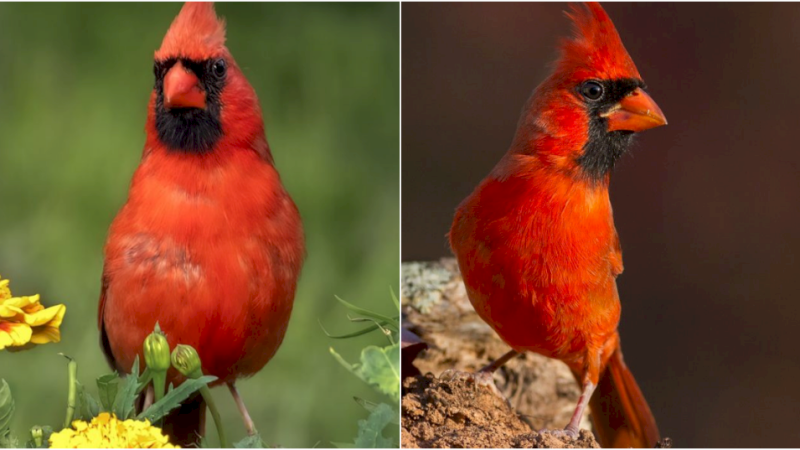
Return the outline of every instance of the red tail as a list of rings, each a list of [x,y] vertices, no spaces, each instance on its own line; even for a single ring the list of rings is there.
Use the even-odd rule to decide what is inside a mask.
[[[632,374],[623,361],[619,345],[612,355],[605,370],[601,375],[598,385],[590,402],[590,406],[596,435],[602,447],[625,448],[654,448],[660,438],[659,433],[655,420],[645,399]]]
[[[183,448],[192,447],[199,447],[199,442],[205,431],[205,418],[206,404],[202,396],[198,394],[194,397],[187,400],[179,407],[169,413],[164,419],[163,429],[165,434],[169,435],[171,444],[178,445]]]

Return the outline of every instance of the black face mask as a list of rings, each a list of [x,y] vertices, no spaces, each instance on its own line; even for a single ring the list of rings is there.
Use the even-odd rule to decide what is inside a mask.
[[[613,168],[616,162],[628,149],[633,140],[633,132],[624,130],[608,131],[608,120],[600,115],[606,112],[629,94],[638,88],[644,88],[643,82],[635,79],[621,79],[617,80],[589,80],[576,87],[587,107],[589,115],[589,138],[583,149],[583,154],[576,160],[586,176],[593,180],[598,181],[604,178]]]
[[[183,58],[170,58],[165,60],[155,62],[154,66],[156,99],[155,108],[155,124],[159,139],[172,151],[202,154],[211,151],[223,134],[220,116],[221,111],[220,96],[226,81],[227,65],[224,59],[211,59],[203,61],[195,61]],[[206,95],[206,108],[180,108],[166,109],[164,105],[164,95],[163,90],[164,78],[169,70],[178,60],[186,68],[196,75]]]

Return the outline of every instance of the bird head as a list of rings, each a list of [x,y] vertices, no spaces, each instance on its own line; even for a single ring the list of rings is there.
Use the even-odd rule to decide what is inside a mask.
[[[535,128],[543,132],[537,133],[542,140],[535,148],[561,169],[579,173],[593,180],[604,179],[616,161],[627,149],[634,133],[667,124],[666,118],[652,98],[645,91],[645,85],[608,15],[598,3],[588,3],[573,6],[567,15],[574,23],[574,36],[562,42],[560,59],[556,63],[554,72],[537,89],[532,98],[529,113]]]
[[[269,160],[269,151],[264,136],[262,116],[256,95],[225,45],[225,22],[218,18],[211,3],[187,2],[172,23],[154,57],[155,86],[151,96],[149,111],[148,131],[169,151],[204,154],[232,146],[250,146]]]

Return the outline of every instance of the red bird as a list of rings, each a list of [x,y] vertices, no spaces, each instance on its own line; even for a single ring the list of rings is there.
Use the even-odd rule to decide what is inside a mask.
[[[664,115],[644,89],[644,83],[607,14],[597,3],[574,7],[569,17],[575,22],[575,37],[562,43],[562,54],[553,72],[534,92],[525,107],[510,150],[470,196],[458,207],[449,236],[473,307],[513,350],[484,369],[484,373],[493,371],[516,354],[529,350],[567,363],[584,390],[571,420],[562,433],[575,437],[583,414],[591,399],[592,414],[601,446],[653,447],[659,438],[656,422],[636,382],[623,361],[617,328],[620,317],[620,303],[615,279],[623,270],[619,239],[615,229],[609,197],[609,173],[620,156],[626,152],[634,133],[666,124]]]
[[[133,177],[128,199],[111,225],[106,245],[101,297],[99,304],[99,326],[103,350],[113,368],[128,373],[137,354],[142,360],[142,343],[158,322],[172,346],[188,343],[198,351],[204,373],[219,377],[217,384],[226,383],[237,401],[250,433],[254,428],[233,383],[257,372],[274,356],[285,335],[305,251],[302,225],[298,210],[281,183],[266,138],[257,96],[225,45],[225,27],[210,3],[186,3],[171,25],[154,59],[155,85],[149,101],[143,157]],[[166,419],[165,428],[179,445],[193,444],[203,427],[205,406],[199,396]],[[182,377],[174,370],[169,373],[168,382],[180,383]]]

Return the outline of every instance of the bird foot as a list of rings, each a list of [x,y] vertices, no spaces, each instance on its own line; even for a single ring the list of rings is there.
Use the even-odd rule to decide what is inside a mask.
[[[579,430],[568,427],[564,429],[557,429],[553,430],[549,429],[543,429],[538,431],[538,433],[543,434],[548,434],[561,439],[568,439],[573,440],[578,438],[579,434]]]
[[[477,386],[481,386],[489,388],[490,391],[501,399],[511,408],[510,402],[497,387],[494,382],[493,375],[491,372],[481,370],[477,372],[468,372],[451,369],[448,369],[441,373],[439,378],[446,381],[463,380],[472,382]]]

